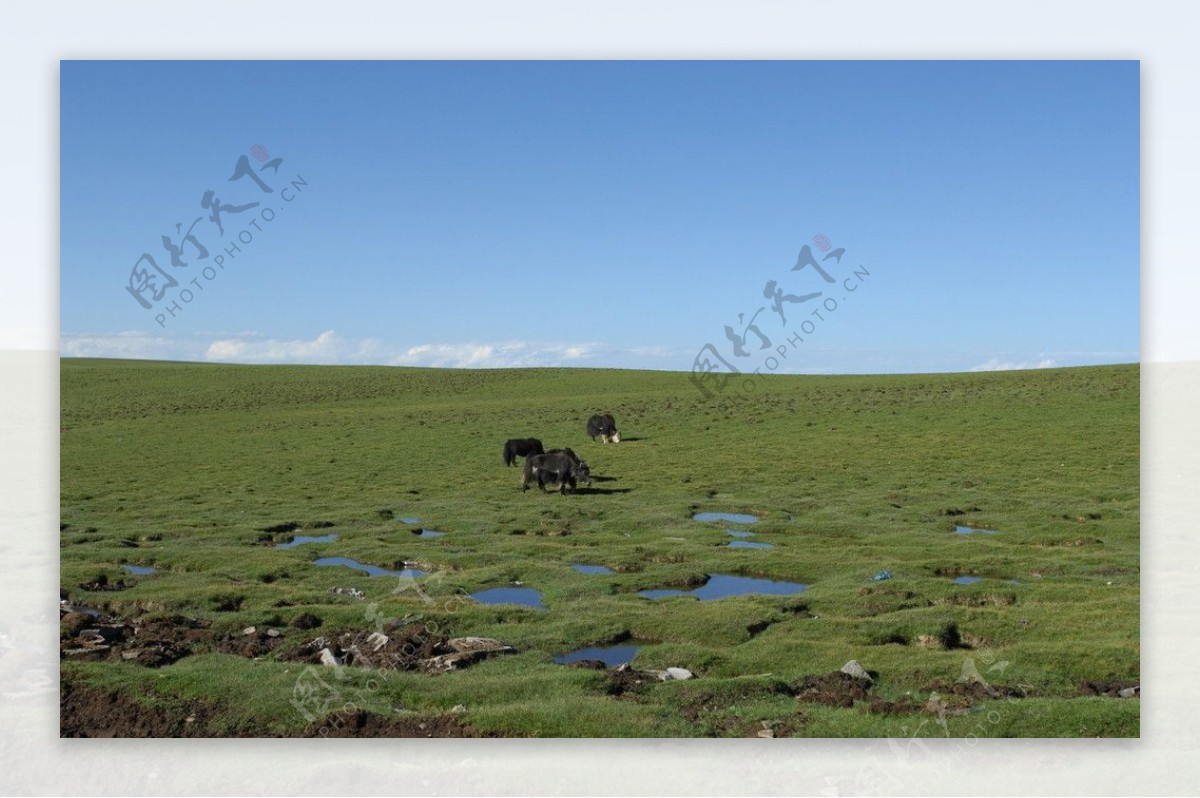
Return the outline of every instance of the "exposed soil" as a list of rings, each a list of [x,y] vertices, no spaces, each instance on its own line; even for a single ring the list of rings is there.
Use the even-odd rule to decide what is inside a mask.
[[[181,703],[177,706],[143,703],[119,692],[64,681],[60,694],[60,738],[192,738],[229,736],[229,730],[214,731],[212,722],[217,713],[213,706],[204,702]],[[453,715],[427,717],[413,716],[390,718],[363,711],[351,713],[334,713],[315,721],[295,735],[301,737],[488,737]],[[238,730],[238,737],[279,736],[250,728]]]
[[[298,736],[305,737],[348,738],[475,738],[489,736],[466,724],[453,715],[390,718],[370,712],[360,710],[349,714],[334,714],[313,722]]]
[[[1129,695],[1129,691],[1136,691],[1136,695],[1140,698],[1140,680],[1136,679],[1126,680],[1089,681],[1080,683],[1077,694],[1087,696],[1134,697]],[[1127,691],[1125,696],[1120,695],[1120,691]]]
[[[60,737],[104,737],[196,737],[217,736],[207,732],[207,721],[212,713],[210,706],[198,702],[173,710],[165,706],[145,704],[119,692],[75,684],[64,680],[60,692]]]
[[[988,684],[978,681],[965,681],[948,683],[940,679],[935,679],[926,685],[923,689],[929,692],[935,692],[944,697],[949,695],[976,700],[1007,698],[1023,698],[1028,697],[1028,693],[1020,687],[1007,686],[996,684]]]
[[[858,677],[839,671],[835,671],[825,675],[807,677],[791,685],[790,691],[800,702],[815,703],[838,707],[852,707],[855,701],[866,700],[873,683],[870,679]]]

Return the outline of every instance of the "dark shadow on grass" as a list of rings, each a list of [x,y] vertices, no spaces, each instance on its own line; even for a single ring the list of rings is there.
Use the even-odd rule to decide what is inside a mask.
[[[636,442],[643,441],[649,439],[646,437],[628,437],[622,436],[621,442]]]
[[[604,482],[619,481],[619,478],[606,476],[591,475],[591,479],[595,482]]]
[[[601,488],[579,487],[572,492],[578,495],[603,495],[622,494],[631,492],[634,489],[628,488],[617,488],[609,489]]]

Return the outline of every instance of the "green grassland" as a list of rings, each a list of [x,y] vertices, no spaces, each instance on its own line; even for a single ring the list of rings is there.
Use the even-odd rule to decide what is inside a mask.
[[[704,398],[682,373],[568,369],[456,370],[359,367],[236,366],[66,359],[61,364],[61,585],[71,601],[131,619],[185,616],[234,637],[246,625],[279,626],[286,644],[259,658],[201,650],[159,669],[123,661],[63,661],[63,681],[108,690],[169,711],[204,704],[210,734],[295,735],[310,724],[290,701],[305,666],[280,654],[321,634],[373,628],[382,618],[421,619],[457,636],[494,637],[518,650],[448,674],[339,668],[336,690],[370,713],[434,718],[461,704],[457,718],[484,734],[530,736],[742,736],[771,725],[778,736],[1137,736],[1139,700],[1079,695],[1082,681],[1139,679],[1139,369],[1127,366],[968,374],[875,376],[774,376],[757,380],[756,392]],[[888,713],[799,701],[786,686],[836,670],[852,658],[880,675],[871,693],[881,700],[921,704],[972,667],[993,686],[1018,687],[1027,697],[977,701],[966,714]],[[574,449],[603,480],[572,495],[521,493],[520,470],[502,465],[503,441],[527,436]],[[552,656],[626,638],[648,641],[632,663],[636,669],[689,668],[696,679],[649,684],[615,695],[606,672],[555,665]],[[646,599],[638,590],[699,584],[708,573],[746,575],[805,583],[808,591],[790,596]],[[730,549],[724,524],[693,521],[695,511],[754,513],[754,539],[772,549]],[[411,560],[433,573],[418,584],[310,562],[337,555],[388,568]],[[541,591],[546,609],[476,604],[465,594],[516,582]],[[587,439],[584,422],[594,412],[613,412],[625,440],[610,446]],[[262,531],[291,522],[295,535],[337,534],[337,542],[277,549],[290,535]],[[79,587],[102,575],[129,588],[92,593]],[[448,535],[424,540],[411,534],[403,515]],[[948,649],[935,640],[953,622],[965,647]],[[321,618],[319,630],[289,626],[303,612]],[[609,566],[613,574],[579,574],[573,563]],[[130,576],[121,564],[154,565],[154,575]],[[956,524],[997,530],[997,534],[956,535]],[[335,587],[357,587],[367,598],[330,594]],[[956,573],[984,577],[971,586],[953,583]]]

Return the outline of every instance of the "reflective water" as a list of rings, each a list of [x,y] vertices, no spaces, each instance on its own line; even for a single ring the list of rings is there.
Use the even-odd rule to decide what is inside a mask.
[[[545,609],[540,592],[532,588],[503,587],[488,589],[470,594],[473,599],[484,604],[515,604],[540,609]]]
[[[123,569],[129,573],[137,575],[148,575],[156,573],[157,568],[146,566],[142,566],[127,564],[122,566]]]
[[[427,529],[418,529],[410,530],[415,536],[423,538],[435,538],[444,536],[448,533]]]
[[[337,534],[328,534],[320,536],[297,536],[287,543],[276,544],[276,548],[292,549],[300,545],[315,543],[327,543],[337,541]]]
[[[705,522],[720,521],[731,523],[751,524],[757,522],[758,518],[754,515],[730,513],[704,512],[699,512],[692,516],[693,520]]]
[[[606,566],[594,565],[573,564],[573,569],[579,572],[589,574],[612,574],[616,572]]]
[[[974,528],[960,525],[955,527],[955,533],[962,535],[966,535],[979,533],[986,534],[997,534],[996,530],[980,528]]]
[[[655,599],[667,597],[692,595],[702,600],[713,600],[727,597],[756,594],[775,595],[789,595],[805,591],[809,585],[784,581],[717,574],[711,576],[703,586],[690,591],[671,589],[638,591],[640,596]]]
[[[952,581],[955,583],[964,585],[977,583],[983,579],[977,576],[959,576]]]
[[[420,519],[418,517],[410,516],[401,517],[397,519],[406,524],[410,524],[410,525],[419,523]]]
[[[627,643],[618,645],[603,647],[590,647],[554,657],[553,662],[560,664],[568,664],[582,660],[597,660],[602,662],[610,668],[631,662],[641,646]]]
[[[365,572],[369,576],[392,576],[408,578],[417,578],[427,575],[424,571],[414,568],[405,568],[401,570],[391,570],[372,565],[364,564],[352,559],[343,557],[326,557],[314,561],[314,565],[321,566],[340,566],[352,568]]]
[[[725,547],[732,548],[757,549],[769,549],[775,547],[771,544],[758,542],[753,542],[742,540],[738,540],[724,544]]]

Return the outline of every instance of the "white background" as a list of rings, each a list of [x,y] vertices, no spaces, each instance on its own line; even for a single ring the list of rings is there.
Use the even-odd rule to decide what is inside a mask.
[[[1197,736],[1197,534],[1200,437],[1200,366],[1180,362],[1200,360],[1200,280],[1195,267],[1197,219],[1197,79],[1200,75],[1200,12],[1182,3],[1048,2],[772,2],[438,3],[209,2],[169,5],[159,2],[6,4],[0,24],[0,138],[4,164],[0,211],[4,234],[0,335],[0,492],[0,599],[0,794],[1195,794],[1200,788]],[[920,746],[871,740],[581,741],[556,740],[122,741],[59,740],[57,715],[58,319],[58,60],[80,58],[796,58],[1123,58],[1142,62],[1142,352],[1143,368],[1142,740],[946,740]]]

